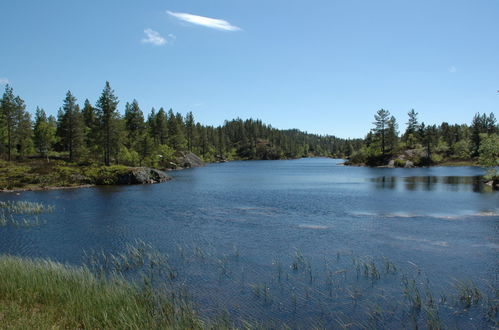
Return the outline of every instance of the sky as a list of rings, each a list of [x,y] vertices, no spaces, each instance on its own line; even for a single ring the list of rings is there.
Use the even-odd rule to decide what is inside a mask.
[[[94,105],[108,80],[120,100],[119,109],[123,113],[126,102],[137,99],[146,116],[152,107],[170,109],[185,114],[192,110],[196,120],[204,124],[218,126],[227,118],[257,118],[279,129],[295,128],[312,133],[333,135],[345,138],[363,137],[373,127],[374,113],[383,107],[397,118],[401,132],[405,129],[408,111],[413,108],[419,113],[419,119],[429,124],[450,123],[470,123],[475,112],[499,114],[499,0],[307,0],[218,0],[204,1],[92,0],[78,1],[58,0],[0,1],[0,90],[8,83],[25,100],[30,113],[38,106],[55,115],[69,89],[82,105],[86,97]]]

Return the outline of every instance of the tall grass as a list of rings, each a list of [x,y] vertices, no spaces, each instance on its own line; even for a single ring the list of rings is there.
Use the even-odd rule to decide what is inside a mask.
[[[52,213],[55,208],[54,206],[41,203],[22,201],[0,201],[0,227],[10,225],[20,227],[28,227],[37,226],[45,223],[45,221],[39,218],[39,215],[46,213]]]
[[[24,259],[10,256],[0,256],[0,314],[2,318],[0,324],[10,327],[27,328],[65,328],[106,329],[147,329],[158,328],[181,329],[199,329],[204,326],[188,305],[173,304],[168,297],[150,289],[130,284],[117,276],[104,278],[95,276],[86,267],[73,267],[45,260]]]

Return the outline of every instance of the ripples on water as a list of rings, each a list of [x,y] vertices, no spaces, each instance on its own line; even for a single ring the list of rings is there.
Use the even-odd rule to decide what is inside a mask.
[[[305,327],[313,322],[327,327],[354,324],[360,327],[410,325],[415,317],[410,310],[409,297],[402,292],[414,290],[409,281],[413,279],[426,302],[430,293],[438,304],[439,317],[448,324],[463,327],[491,326],[484,318],[482,307],[472,306],[467,313],[456,313],[458,304],[450,293],[456,292],[454,279],[474,280],[483,292],[492,295],[497,284],[498,258],[499,194],[487,190],[478,179],[482,169],[463,167],[444,167],[405,169],[376,169],[340,166],[338,159],[304,159],[288,161],[254,161],[219,164],[172,173],[174,180],[165,184],[122,187],[110,187],[0,195],[0,200],[26,200],[55,205],[55,213],[46,215],[46,225],[30,228],[0,227],[0,252],[47,258],[81,265],[84,250],[101,250],[118,255],[128,243],[141,239],[168,257],[170,265],[179,273],[174,285],[187,288],[201,315],[212,317],[225,310],[234,318],[280,322]],[[431,312],[422,308],[416,319],[423,326]],[[373,266],[380,276],[373,276]],[[396,264],[396,272],[389,267]]]

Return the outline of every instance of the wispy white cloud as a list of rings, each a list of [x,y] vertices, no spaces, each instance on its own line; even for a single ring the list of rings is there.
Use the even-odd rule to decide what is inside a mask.
[[[238,31],[242,29],[236,26],[235,26],[224,20],[195,15],[187,13],[179,13],[170,11],[166,11],[169,15],[183,21],[194,24],[202,26],[219,30],[230,31]]]
[[[145,35],[146,33],[146,38],[143,38],[142,41],[144,43],[150,43],[154,45],[159,46],[163,45],[167,43],[166,39],[160,35],[160,33],[149,28],[144,30]]]
[[[451,73],[456,73],[457,72],[457,68],[454,66],[452,66],[447,70]]]
[[[8,79],[6,78],[0,77],[0,85],[6,85],[10,83]]]

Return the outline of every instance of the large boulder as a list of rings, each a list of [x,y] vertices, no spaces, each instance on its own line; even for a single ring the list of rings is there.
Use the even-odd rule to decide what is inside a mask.
[[[137,167],[135,168],[131,168],[127,173],[123,173],[118,176],[118,184],[144,184],[164,182],[172,179],[162,171],[156,169],[145,167]]]
[[[204,163],[198,156],[191,152],[186,153],[182,152],[178,152],[177,155],[175,163],[181,168],[183,168],[200,167],[205,165]]]

